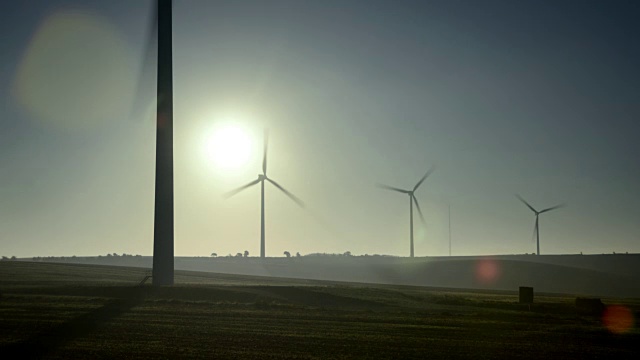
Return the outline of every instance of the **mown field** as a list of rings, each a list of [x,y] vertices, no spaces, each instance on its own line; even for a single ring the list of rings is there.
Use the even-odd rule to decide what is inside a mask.
[[[120,267],[19,262],[0,262],[0,346],[3,355],[16,354],[22,358],[267,358],[317,359],[362,358],[380,359],[421,358],[437,359],[460,358],[488,359],[493,358],[578,358],[582,359],[639,358],[636,346],[640,339],[640,332],[636,325],[622,334],[607,329],[601,317],[576,314],[573,296],[536,294],[536,302],[531,308],[518,304],[516,292],[465,291],[404,286],[372,285],[189,272],[176,272],[176,286],[158,288],[137,285],[146,273],[145,269]],[[606,305],[620,304],[638,317],[640,299],[603,299]]]

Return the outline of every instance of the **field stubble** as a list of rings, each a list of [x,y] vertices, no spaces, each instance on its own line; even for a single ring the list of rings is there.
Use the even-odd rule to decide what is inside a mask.
[[[4,352],[17,351],[25,357],[52,358],[273,358],[311,359],[316,358],[517,358],[636,358],[635,345],[640,338],[637,327],[624,335],[607,332],[599,318],[575,314],[570,296],[538,296],[531,310],[517,303],[517,294],[505,292],[460,291],[402,286],[381,286],[182,272],[177,274],[177,286],[161,288],[135,286],[144,275],[144,269],[34,263],[0,263],[0,346]],[[605,303],[620,302],[637,313],[640,303],[632,299],[605,299]]]

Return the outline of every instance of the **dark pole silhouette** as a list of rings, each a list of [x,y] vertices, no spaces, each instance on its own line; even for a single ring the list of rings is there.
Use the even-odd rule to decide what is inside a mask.
[[[410,256],[414,258],[414,245],[413,224],[413,196],[412,194],[409,198],[410,208]]]
[[[157,88],[157,128],[156,151],[155,198],[154,221],[154,245],[152,278],[154,285],[172,285],[174,281],[174,205],[173,182],[173,106],[172,71],[172,0],[158,0],[156,6],[158,41]]]
[[[451,208],[449,204],[448,208],[448,212],[449,234],[449,256],[453,255],[452,254],[451,248],[452,250],[451,241]]]
[[[266,246],[265,241],[265,185],[263,180],[261,183],[261,243],[260,254],[261,258],[265,257]]]
[[[564,204],[557,205],[540,211],[538,211],[534,208],[520,196],[516,194],[516,197],[526,205],[530,210],[534,212],[535,216],[534,234],[536,238],[537,250],[537,255],[540,255],[539,220],[539,215],[543,213],[551,211],[565,206]]]
[[[409,195],[410,211],[410,257],[414,258],[414,246],[413,223],[413,204],[415,203],[417,209],[421,219],[424,224],[424,217],[420,207],[417,199],[414,194],[415,192],[429,175],[433,172],[433,168],[430,168],[425,174],[411,190],[406,190],[393,187],[387,185],[379,184],[377,186],[384,189],[395,191]]]
[[[258,179],[225,194],[225,197],[228,198],[258,183],[261,183],[261,242],[260,257],[265,258],[266,245],[265,242],[265,181],[269,182],[280,190],[302,208],[304,208],[304,203],[299,199],[275,181],[268,177],[267,176],[267,160],[268,138],[268,132],[265,128],[264,137],[264,143],[263,162],[262,167],[263,173],[258,175]]]

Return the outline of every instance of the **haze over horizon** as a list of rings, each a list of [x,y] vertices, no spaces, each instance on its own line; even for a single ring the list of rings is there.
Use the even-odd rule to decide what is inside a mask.
[[[174,1],[175,255],[180,256],[236,253],[248,250],[253,257],[260,253],[260,192],[256,186],[226,200],[221,195],[256,178],[262,167],[262,128],[270,128],[269,175],[305,202],[309,209],[301,210],[274,187],[266,187],[266,256],[282,256],[282,252],[409,255],[407,197],[375,188],[375,182],[410,189],[432,165],[437,168],[416,193],[426,219],[426,230],[415,213],[415,256],[448,255],[448,209],[451,205],[453,255],[532,253],[534,216],[514,195],[519,194],[539,210],[565,202],[569,206],[540,216],[541,254],[640,252],[640,209],[638,119],[640,112],[640,24],[640,3],[568,1],[508,2],[421,1]],[[152,254],[155,121],[134,98],[140,89],[153,99],[154,85],[144,47],[151,13],[151,1],[48,1],[4,4],[0,24],[4,35],[0,65],[0,175],[0,256],[92,255],[116,253]],[[224,167],[207,156],[209,136],[230,123],[249,135],[250,150],[242,166]]]

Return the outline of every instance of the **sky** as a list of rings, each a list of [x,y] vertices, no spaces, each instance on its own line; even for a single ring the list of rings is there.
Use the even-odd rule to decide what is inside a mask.
[[[375,183],[410,189],[432,165],[436,170],[415,193],[426,217],[424,226],[415,213],[415,256],[448,256],[450,238],[453,256],[534,253],[534,214],[514,196],[518,193],[539,210],[563,203],[567,206],[539,216],[542,254],[640,252],[640,167],[637,162],[640,106],[640,3],[633,1],[286,1],[254,0],[240,1],[174,0],[175,255],[184,256],[227,255],[248,250],[252,257],[260,253],[260,190],[258,185],[225,200],[223,194],[256,178],[261,169],[263,128],[270,130],[268,175],[305,202],[303,210],[273,186],[266,187],[266,256],[282,256],[283,252],[409,255],[409,217],[408,196],[376,188]],[[151,14],[151,1],[54,1],[6,2],[0,12],[0,256],[89,256],[108,253],[152,255],[155,128],[153,109],[155,63],[147,44]],[[231,124],[247,134],[251,145],[246,164],[224,168],[207,154],[213,134]]]

